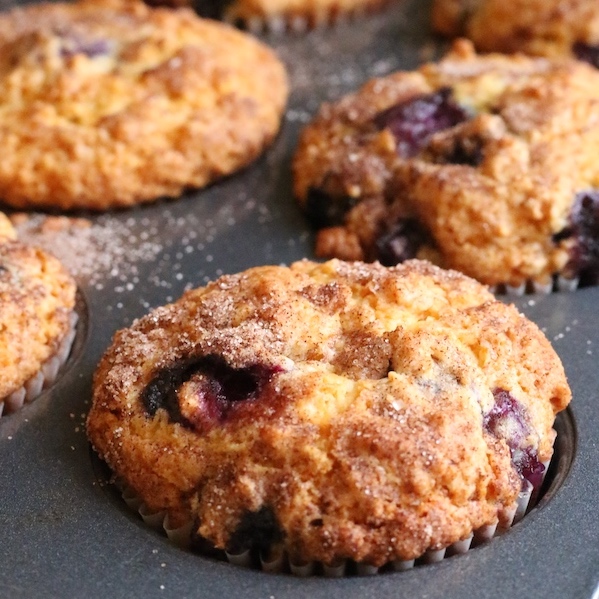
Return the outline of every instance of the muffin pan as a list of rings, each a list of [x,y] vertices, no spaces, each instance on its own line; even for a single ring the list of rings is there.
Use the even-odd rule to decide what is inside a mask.
[[[128,509],[90,451],[84,428],[94,368],[115,331],[150,309],[175,299],[188,287],[202,285],[221,274],[240,271],[258,264],[285,263],[312,255],[313,233],[292,198],[289,165],[300,127],[313,115],[321,101],[336,99],[369,78],[416,65],[438,55],[443,49],[431,35],[428,23],[429,1],[409,0],[393,5],[383,14],[304,35],[263,36],[278,52],[289,68],[292,92],[283,129],[272,148],[252,167],[204,191],[189,193],[179,200],[103,215],[87,215],[93,226],[79,236],[79,245],[67,246],[65,234],[56,233],[54,249],[72,267],[80,285],[79,322],[73,353],[52,389],[16,413],[0,418],[0,597],[203,597],[354,599],[405,597],[440,598],[529,596],[550,599],[599,597],[599,444],[596,440],[599,429],[599,322],[596,316],[599,288],[515,298],[517,306],[544,329],[564,363],[574,396],[571,406],[557,421],[559,436],[547,492],[535,508],[506,534],[459,556],[408,571],[342,579],[304,578],[248,570],[180,550]],[[3,9],[11,3],[0,0]]]

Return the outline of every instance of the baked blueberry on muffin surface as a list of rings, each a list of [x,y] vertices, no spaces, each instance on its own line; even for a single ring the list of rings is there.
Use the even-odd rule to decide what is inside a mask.
[[[310,219],[319,230],[315,249],[318,256],[397,263],[412,257],[425,258],[445,267],[455,268],[487,284],[523,285],[529,282],[550,288],[553,276],[594,285],[598,282],[597,222],[597,195],[599,172],[594,157],[599,149],[599,72],[588,65],[569,59],[528,58],[522,55],[476,55],[468,42],[460,39],[444,59],[410,72],[399,72],[367,82],[360,90],[322,108],[301,134],[293,165],[295,194]]]
[[[465,539],[480,527],[508,520],[523,487],[539,485],[554,442],[554,415],[567,406],[571,395],[559,359],[539,329],[512,307],[496,301],[482,285],[460,274],[416,260],[394,267],[334,260],[323,264],[303,261],[288,267],[257,267],[188,292],[175,303],[159,308],[118,333],[97,368],[87,429],[92,445],[111,468],[153,511],[165,511],[174,527],[191,522],[193,533],[230,552],[283,547],[292,562],[332,564],[346,558],[377,567],[394,560],[410,560]]]
[[[7,152],[0,168],[0,200],[18,208],[37,207],[104,209],[151,201],[163,196],[176,197],[188,188],[200,188],[252,162],[271,141],[277,133],[288,90],[284,67],[269,48],[249,36],[223,24],[200,19],[189,10],[153,9],[140,2],[84,1],[77,3],[36,4],[0,15],[0,142]]]
[[[480,51],[515,52],[520,51],[536,55],[555,56],[571,56],[589,62],[599,68],[599,4],[594,0],[513,0],[506,2],[499,0],[434,0],[432,11],[432,20],[434,28],[441,33],[452,36],[465,36],[471,39]]]

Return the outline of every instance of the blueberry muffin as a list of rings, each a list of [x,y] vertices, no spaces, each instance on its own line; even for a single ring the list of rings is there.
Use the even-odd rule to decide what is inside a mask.
[[[202,16],[225,21],[250,30],[256,33],[267,30],[280,33],[287,30],[303,31],[317,27],[331,25],[344,18],[354,18],[366,13],[378,11],[388,4],[388,0],[223,0],[219,1],[209,0],[146,0],[151,5],[190,5]]]
[[[278,130],[287,95],[287,81],[283,65],[270,49],[250,36],[223,24],[204,20],[185,9],[151,8],[138,1],[85,0],[77,3],[45,3],[16,9],[0,15],[0,143],[5,150],[0,170],[0,200],[16,208],[45,207],[100,210],[150,201],[162,196],[175,197],[187,188],[199,188],[252,162],[272,140]]]
[[[319,562],[331,565],[345,559],[374,566],[413,559],[428,551],[441,549],[470,536],[475,529],[503,520],[511,512],[523,486],[539,484],[554,441],[553,418],[571,399],[561,362],[540,330],[512,306],[496,301],[485,287],[461,274],[415,260],[394,267],[334,260],[321,264],[303,260],[290,266],[264,266],[221,278],[144,317],[118,332],[96,370],[87,430],[94,449],[143,501],[150,512],[164,511],[174,527],[190,521],[195,535],[233,553],[254,546],[263,551],[282,546],[293,563]]]
[[[15,240],[13,234],[9,237],[2,235],[3,223],[0,217],[0,414],[15,411],[39,395],[45,386],[53,382],[60,367],[68,356],[74,336],[76,319],[75,305],[76,287],[75,282],[58,260],[45,252]]]
[[[520,51],[536,55],[555,56],[573,56],[599,66],[599,3],[595,0],[512,0],[508,2],[500,0],[435,0],[432,9],[433,27],[439,32],[449,36],[465,36],[471,39],[480,51],[515,52]]]
[[[476,55],[468,41],[459,40],[443,61],[427,64],[412,72],[399,72],[367,82],[362,88],[334,103],[325,104],[301,134],[293,165],[295,195],[318,231],[316,255],[354,260],[378,260],[388,265],[413,257],[426,258],[442,266],[457,269],[489,285],[507,284],[518,288],[531,282],[539,289],[548,289],[557,273],[569,284],[596,284],[599,278],[599,165],[595,157],[599,149],[599,71],[586,64],[568,59],[529,58],[522,55]]]

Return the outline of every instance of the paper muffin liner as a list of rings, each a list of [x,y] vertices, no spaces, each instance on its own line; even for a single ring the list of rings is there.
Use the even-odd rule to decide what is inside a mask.
[[[497,295],[505,295],[515,297],[519,297],[528,294],[548,295],[555,292],[572,292],[578,289],[580,281],[578,277],[571,278],[558,274],[547,281],[538,281],[530,280],[525,282],[518,286],[514,286],[507,284],[498,284],[490,287],[491,292]]]
[[[69,357],[76,334],[76,327],[78,320],[78,315],[76,311],[72,311],[69,317],[68,329],[54,355],[44,362],[39,371],[23,384],[23,386],[13,392],[0,401],[0,416],[18,411],[26,404],[31,402],[36,398],[55,381],[60,370]]]
[[[345,23],[356,21],[381,11],[387,6],[389,0],[365,0],[363,4],[344,9],[338,5],[320,9],[312,7],[306,7],[306,12],[301,14],[295,13],[281,14],[244,16],[234,11],[230,11],[222,17],[224,21],[234,26],[244,29],[253,34],[261,34],[268,33],[277,35],[292,34],[302,34],[317,29],[323,29],[335,27]]]
[[[341,559],[331,564],[325,564],[317,561],[303,562],[294,562],[286,552],[283,546],[277,545],[273,546],[266,552],[255,549],[248,549],[238,552],[231,552],[217,549],[206,539],[194,537],[193,522],[189,521],[179,526],[173,526],[166,510],[152,511],[148,507],[132,488],[122,481],[114,480],[115,484],[119,490],[124,501],[130,509],[138,513],[146,525],[166,535],[170,541],[180,548],[216,557],[238,567],[256,569],[269,573],[290,573],[295,576],[304,577],[318,575],[330,578],[337,578],[350,575],[369,576],[391,571],[404,571],[427,564],[437,563],[449,557],[466,553],[471,549],[487,542],[504,533],[521,520],[538,501],[542,484],[536,489],[525,480],[516,502],[510,508],[505,510],[497,521],[474,530],[467,538],[457,541],[445,548],[427,551],[416,559],[391,561],[379,567],[364,563],[357,563],[349,559]],[[550,465],[551,460],[543,462],[544,468],[543,481]]]

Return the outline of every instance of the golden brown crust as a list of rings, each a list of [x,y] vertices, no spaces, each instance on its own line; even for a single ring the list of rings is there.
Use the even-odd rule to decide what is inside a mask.
[[[328,564],[343,557],[378,565],[394,559],[409,559],[466,537],[477,527],[496,521],[514,502],[521,485],[505,441],[485,429],[485,415],[493,408],[495,388],[509,390],[527,413],[529,442],[543,461],[552,454],[554,416],[571,398],[560,361],[538,328],[511,307],[496,301],[484,287],[464,276],[413,260],[390,270],[377,264],[302,261],[289,267],[260,267],[222,278],[135,322],[131,328],[119,331],[96,371],[87,431],[94,447],[116,473],[154,510],[166,510],[172,522],[196,521],[199,534],[223,548],[235,543],[243,518],[267,509],[273,515],[292,560],[317,560]],[[229,403],[221,421],[206,412],[207,390],[253,368],[263,374],[255,394]],[[179,380],[177,400],[146,393],[166,367],[170,374],[161,381],[177,381],[177,364],[214,364],[215,356],[227,364],[227,377],[205,367]]]
[[[11,240],[0,243],[0,401],[23,386],[31,377],[37,373],[45,362],[55,354],[61,342],[71,329],[71,315],[74,309],[76,288],[75,282],[56,258],[38,249]]]
[[[189,9],[151,9],[140,2],[111,0],[85,1],[77,3],[42,4],[14,10],[0,17],[0,140],[7,156],[0,166],[0,198],[15,207],[52,206],[64,209],[87,208],[97,210],[155,200],[162,196],[176,197],[186,188],[203,186],[246,165],[259,155],[277,133],[288,92],[284,67],[271,50],[253,38],[226,25],[197,18]]]
[[[477,57],[469,43],[461,39],[441,62],[428,64],[413,72],[400,72],[367,82],[361,89],[331,104],[324,104],[312,122],[302,131],[293,164],[295,196],[308,212],[314,209],[309,195],[311,189],[321,190],[334,200],[351,201],[351,207],[341,222],[320,232],[317,247],[318,256],[370,260],[381,228],[400,219],[416,219],[431,238],[416,255],[462,271],[487,284],[509,283],[516,286],[528,280],[546,281],[555,273],[562,272],[570,259],[573,240],[560,234],[570,225],[569,218],[577,193],[599,187],[599,171],[595,157],[599,149],[599,72],[588,65],[566,59],[558,61],[495,54]],[[396,149],[396,141],[389,128],[375,128],[373,121],[383,110],[423,94],[437,93],[444,88],[450,88],[453,99],[471,113],[468,120],[435,133],[413,157],[403,158]],[[452,162],[452,150],[457,147],[468,152],[469,143],[480,155],[472,164]]]
[[[471,39],[480,51],[515,52],[519,51],[537,55],[552,56],[573,56],[573,47],[575,43],[580,42],[594,46],[599,44],[599,4],[594,0],[511,0],[507,2],[503,0],[435,0],[432,10],[432,26],[441,33],[452,36],[462,35]]]

